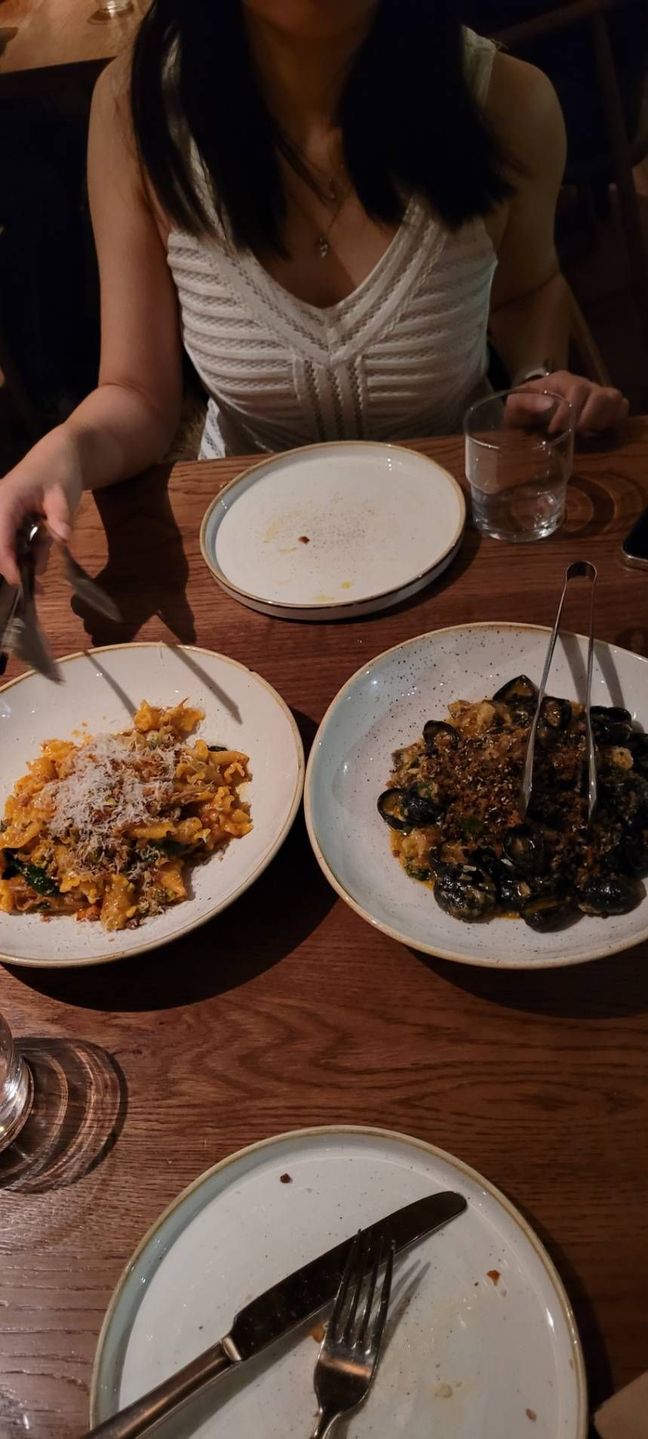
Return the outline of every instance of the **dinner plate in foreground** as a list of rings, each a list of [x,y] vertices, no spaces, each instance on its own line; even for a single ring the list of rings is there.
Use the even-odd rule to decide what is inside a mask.
[[[400,602],[423,588],[450,563],[459,546],[465,522],[465,501],[458,483],[433,460],[396,445],[359,442],[342,442],[307,446],[263,461],[232,481],[211,504],[202,523],[201,544],[204,559],[221,585],[243,603],[266,614],[290,619],[331,620],[371,613]]]
[[[176,939],[220,912],[248,888],[273,857],[289,830],[301,798],[304,761],[301,740],[290,711],[280,697],[262,678],[229,658],[195,647],[140,643],[96,649],[60,660],[64,683],[54,692],[49,682],[32,672],[0,689],[3,755],[0,783],[0,813],[13,786],[39,752],[42,742],[52,739],[82,741],[84,737],[130,729],[136,709],[144,699],[152,705],[175,706],[184,700],[205,713],[194,737],[248,754],[251,779],[241,787],[241,797],[250,807],[252,829],[197,866],[187,866],[189,898],[143,921],[138,928],[108,932],[100,922],[77,922],[73,916],[57,915],[44,920],[37,914],[0,913],[0,958],[20,965],[78,966],[125,958]]]
[[[542,627],[489,623],[449,628],[418,637],[375,658],[348,681],[329,708],[316,736],[307,771],[305,803],[310,839],[321,867],[336,890],[363,917],[392,937],[421,951],[463,963],[506,968],[536,968],[581,963],[625,949],[648,937],[648,897],[629,913],[604,918],[585,916],[564,929],[538,934],[520,919],[494,918],[478,923],[464,923],[441,910],[429,887],[408,876],[390,851],[390,832],[378,813],[377,800],[387,786],[393,751],[417,741],[427,720],[445,720],[448,706],[454,700],[476,701],[493,695],[504,683],[523,673],[538,683],[550,633]],[[642,725],[648,728],[648,660],[598,641],[595,648],[592,704],[625,705]],[[549,683],[550,694],[575,700],[584,697],[587,640],[566,634],[558,642]]]
[[[587,1406],[581,1351],[570,1307],[549,1257],[524,1219],[490,1183],[447,1153],[401,1134],[362,1128],[332,1127],[286,1134],[237,1153],[201,1177],[163,1215],[134,1254],[116,1290],[99,1341],[92,1386],[92,1421],[98,1423],[170,1375],[227,1332],[235,1312],[248,1300],[364,1225],[438,1189],[458,1190],[469,1202],[465,1213],[397,1261],[384,1353],[369,1401],[352,1419],[354,1439],[376,1436],[407,1439],[523,1439],[585,1439]],[[304,1439],[315,1412],[313,1370],[318,1348],[311,1333],[285,1343],[224,1379],[160,1426],[160,1439]]]

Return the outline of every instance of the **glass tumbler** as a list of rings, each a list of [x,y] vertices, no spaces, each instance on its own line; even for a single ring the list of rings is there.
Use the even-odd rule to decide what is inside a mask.
[[[104,3],[100,4],[97,10],[92,18],[96,21],[110,20],[132,11],[134,7],[133,0],[104,0]]]
[[[9,1146],[18,1134],[29,1114],[33,1099],[33,1082],[30,1069],[16,1048],[8,1025],[0,1013],[0,1151]]]
[[[497,393],[475,403],[467,412],[464,420],[466,477],[469,483],[474,524],[480,532],[492,538],[513,542],[528,542],[546,538],[558,528],[564,519],[567,483],[572,470],[574,434],[573,411],[570,402],[550,391],[519,388]]]

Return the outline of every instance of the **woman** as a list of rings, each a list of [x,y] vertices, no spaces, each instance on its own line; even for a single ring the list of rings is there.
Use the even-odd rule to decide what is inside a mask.
[[[14,534],[26,511],[41,511],[52,533],[66,539],[81,492],[125,479],[162,458],[178,426],[184,342],[211,396],[201,456],[272,449],[337,437],[399,438],[458,428],[466,404],[486,386],[487,326],[509,374],[550,373],[550,386],[572,401],[581,430],[615,425],[628,411],[623,396],[566,373],[568,310],[553,243],[554,210],[566,153],[563,124],[552,87],[540,72],[505,55],[460,26],[451,0],[155,0],[140,30],[131,63],[117,62],[104,72],[95,90],[90,127],[89,187],[102,287],[102,353],[98,387],[62,426],[48,434],[0,484],[0,572],[15,582]]]

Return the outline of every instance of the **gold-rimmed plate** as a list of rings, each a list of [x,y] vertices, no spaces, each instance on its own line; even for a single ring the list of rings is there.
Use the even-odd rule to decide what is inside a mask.
[[[228,1332],[235,1312],[247,1301],[350,1234],[406,1204],[438,1190],[452,1189],[466,1196],[468,1209],[450,1225],[417,1245],[396,1267],[385,1351],[369,1400],[353,1417],[353,1438],[430,1439],[431,1434],[456,1439],[524,1439],[586,1439],[587,1399],[581,1349],[571,1308],[555,1269],[529,1223],[492,1184],[453,1155],[408,1135],[360,1126],[329,1126],[279,1135],[227,1157],[182,1193],[153,1226],[130,1260],[117,1287],[99,1339],[92,1384],[91,1420],[99,1424],[180,1368]],[[206,1389],[164,1422],[164,1439],[247,1439],[265,1433],[301,1439],[314,1419],[313,1365],[317,1354],[317,1331],[298,1333]]]
[[[47,738],[78,738],[81,726],[88,735],[127,729],[141,700],[168,707],[185,699],[206,714],[197,734],[249,754],[251,779],[241,792],[251,807],[253,830],[190,872],[190,897],[133,929],[108,934],[99,923],[77,923],[73,917],[0,914],[0,958],[16,965],[54,967],[91,965],[125,958],[168,943],[209,920],[242,895],[267,866],[288,833],[301,799],[304,763],[302,743],[291,712],[276,691],[259,676],[228,657],[192,646],[172,646],[161,643],[136,643],[95,649],[60,660],[64,683],[53,693],[51,685],[32,671],[0,689],[3,764],[0,780],[0,812],[13,786]]]
[[[459,549],[465,523],[465,500],[457,481],[434,460],[397,445],[352,441],[307,446],[260,462],[229,483],[209,506],[201,526],[201,548],[205,561],[219,583],[233,597],[249,607],[273,617],[311,621],[356,618],[391,607],[420,591],[445,569]]]

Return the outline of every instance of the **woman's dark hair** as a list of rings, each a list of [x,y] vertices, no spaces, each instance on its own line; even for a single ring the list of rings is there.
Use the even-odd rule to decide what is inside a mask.
[[[198,236],[211,231],[210,200],[237,248],[282,252],[285,199],[278,156],[282,151],[304,177],[304,167],[269,112],[258,84],[248,43],[243,0],[155,0],[139,28],[132,65],[131,100],[135,134],[144,168],[164,209],[180,227]],[[422,195],[450,228],[486,213],[510,192],[501,155],[465,77],[462,27],[454,0],[378,0],[374,20],[353,61],[340,98],[338,118],[342,128],[347,167],[358,196],[371,217],[391,224],[401,220],[409,193]],[[190,158],[189,139],[198,150],[207,184],[206,194]]]

